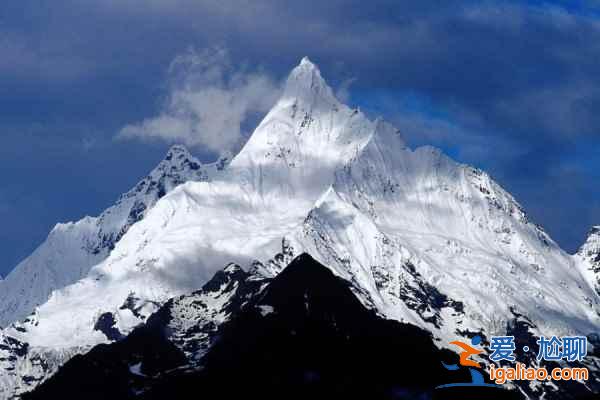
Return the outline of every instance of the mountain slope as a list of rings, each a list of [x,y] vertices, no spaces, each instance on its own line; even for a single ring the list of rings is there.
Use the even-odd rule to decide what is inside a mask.
[[[404,147],[393,130],[380,130],[362,151],[339,171],[332,187],[320,200],[301,231],[297,234],[295,247],[306,249],[323,262],[336,268],[336,272],[366,289],[377,308],[386,314],[400,319],[405,318],[429,329],[440,328],[440,335],[447,339],[459,329],[482,330],[491,333],[501,333],[514,311],[527,315],[535,325],[538,333],[568,334],[578,332],[586,334],[599,331],[600,300],[587,284],[572,258],[558,247],[541,228],[530,222],[519,204],[486,174],[471,167],[456,163],[433,148],[423,147],[413,151]],[[406,314],[406,303],[402,298],[403,272],[407,263],[412,264],[427,283],[463,306],[463,314],[470,317],[458,316],[444,326],[434,326],[421,315]],[[452,307],[447,307],[446,313],[457,313]],[[531,299],[535,299],[538,307],[531,307]]]
[[[520,317],[527,320],[533,334],[597,334],[600,324],[600,299],[575,259],[561,250],[543,230],[530,221],[516,200],[482,171],[457,163],[430,146],[409,150],[396,129],[381,120],[371,121],[363,114],[338,102],[314,65],[305,58],[289,75],[282,97],[261,122],[245,146],[224,170],[209,180],[185,182],[167,194],[121,237],[108,257],[76,283],[56,291],[28,320],[5,329],[1,335],[28,345],[31,350],[72,354],[124,337],[170,298],[198,289],[209,280],[217,266],[235,263],[266,277],[275,277],[293,257],[305,251],[348,282],[360,302],[386,318],[407,322],[430,332],[440,346],[477,332],[485,336],[507,333]],[[14,354],[15,360],[8,368],[28,358]]]
[[[248,142],[222,173],[210,181],[187,182],[163,197],[148,213],[145,219],[132,226],[118,243],[107,259],[93,268],[87,276],[76,284],[54,293],[50,300],[36,310],[36,325],[23,326],[26,331],[13,334],[35,346],[81,346],[94,344],[107,339],[92,328],[97,318],[105,312],[117,310],[132,292],[142,301],[161,302],[199,287],[215,272],[215,266],[233,262],[246,266],[257,260],[265,261],[281,250],[282,238],[301,223],[320,194],[334,180],[334,171],[346,162],[366,143],[378,126],[360,113],[338,103],[313,64],[305,59],[291,74],[282,98],[266,116]],[[126,332],[144,319],[124,317],[123,328]],[[72,304],[82,305],[74,314]],[[107,299],[107,289],[112,294]]]
[[[579,264],[580,269],[590,285],[600,296],[600,226],[595,226],[591,228],[587,239],[577,252],[574,257]]]
[[[62,288],[77,281],[87,275],[90,268],[106,258],[115,245],[133,224],[144,218],[147,212],[158,200],[175,187],[188,180],[208,180],[216,171],[217,165],[202,165],[182,146],[177,145],[171,148],[162,162],[132,189],[120,197],[114,205],[106,210],[98,217],[86,217],[79,221],[56,225],[44,242],[9,274],[4,281],[0,280],[0,328],[27,316],[38,305],[46,301],[53,290]]]
[[[306,254],[301,254],[273,280],[266,280],[261,291],[243,291],[240,287],[251,282],[251,277],[231,266],[222,271],[201,291],[190,296],[185,302],[197,305],[190,314],[199,322],[198,329],[206,326],[207,319],[199,317],[215,309],[198,299],[210,294],[215,287],[230,288],[221,292],[233,316],[218,328],[218,339],[210,346],[197,365],[191,364],[183,354],[181,345],[173,346],[173,335],[167,327],[176,319],[170,302],[145,324],[122,341],[107,346],[102,345],[85,355],[74,358],[54,377],[24,398],[29,399],[62,397],[73,398],[151,399],[165,398],[182,399],[198,396],[231,398],[241,396],[248,398],[360,398],[385,399],[389,398],[431,396],[436,385],[458,379],[469,380],[467,371],[449,372],[441,366],[440,360],[451,360],[456,356],[448,351],[441,351],[436,348],[429,333],[413,326],[383,319],[364,307],[352,293],[349,283],[339,278]],[[496,389],[489,389],[481,394],[489,398],[518,398],[517,393]],[[393,369],[384,360],[397,360]],[[188,345],[201,339],[188,337]],[[232,291],[235,282],[239,287]],[[182,302],[185,296],[174,301]]]
[[[75,356],[59,373],[52,381],[33,392],[32,397],[50,398],[59,393],[61,398],[92,398],[125,397],[142,391],[154,380],[150,377],[157,376],[175,368],[195,368],[201,359],[214,343],[218,336],[218,331],[221,325],[239,312],[243,306],[257,295],[268,281],[256,273],[247,273],[235,264],[231,264],[219,271],[199,291],[169,300],[142,326],[136,329],[124,339],[109,345],[99,345],[86,355]],[[76,381],[72,380],[74,374],[79,376]],[[68,381],[69,388],[62,386]]]

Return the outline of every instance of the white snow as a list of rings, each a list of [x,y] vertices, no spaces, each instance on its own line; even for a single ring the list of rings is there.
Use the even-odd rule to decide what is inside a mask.
[[[259,311],[263,317],[273,313],[274,312],[274,308],[272,306],[268,305],[258,305]]]
[[[574,256],[575,260],[580,271],[585,278],[589,286],[595,290],[597,294],[600,294],[600,226],[593,226],[590,231],[587,239]]]
[[[114,206],[107,209],[98,217],[86,217],[79,221],[56,225],[47,238],[34,252],[17,266],[2,282],[0,278],[0,328],[25,317],[38,305],[46,301],[53,290],[59,289],[73,283],[86,276],[91,267],[99,263],[107,257],[112,247],[135,221],[142,218],[161,196],[161,191],[168,192],[181,183],[192,180],[208,180],[216,171],[216,164],[202,166],[183,146],[173,146],[163,161],[131,190],[120,197]]]
[[[382,120],[370,121],[365,115],[338,102],[314,65],[305,58],[290,74],[282,97],[262,121],[241,151],[224,170],[211,175],[211,179],[189,181],[173,189],[146,211],[143,219],[131,226],[104,260],[92,260],[69,280],[78,282],[53,292],[48,301],[36,308],[35,319],[23,324],[21,331],[11,327],[4,331],[36,348],[65,349],[88,346],[108,340],[92,327],[103,312],[117,314],[118,328],[125,334],[144,319],[118,309],[132,292],[142,300],[155,304],[200,287],[218,269],[232,262],[248,267],[255,259],[266,264],[280,249],[284,237],[297,254],[305,250],[354,285],[354,291],[363,303],[389,318],[410,322],[430,330],[446,344],[461,329],[496,334],[504,331],[513,310],[530,318],[541,334],[596,333],[600,324],[600,300],[578,259],[563,252],[549,236],[529,220],[517,202],[484,172],[455,162],[433,147],[407,148],[396,129]],[[449,303],[438,307],[424,303],[422,313],[414,306],[423,290],[433,288],[454,302],[461,302],[465,310],[459,311]],[[223,298],[206,298],[214,304],[206,311],[222,309]],[[263,272],[276,274],[281,266],[271,264]],[[211,316],[217,323],[227,317],[216,312]],[[23,278],[45,268],[37,264]],[[97,221],[91,218],[89,231],[93,234]],[[44,284],[44,288],[61,286]]]

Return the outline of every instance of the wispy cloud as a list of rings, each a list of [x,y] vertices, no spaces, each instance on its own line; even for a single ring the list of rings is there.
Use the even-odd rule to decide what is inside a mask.
[[[168,95],[158,115],[136,123],[126,125],[119,132],[118,137],[148,140],[156,139],[171,142],[180,142],[193,147],[202,147],[214,152],[229,151],[239,146],[244,137],[242,127],[245,121],[255,114],[266,112],[274,103],[280,92],[280,85],[271,77],[262,71],[254,71],[232,65],[227,49],[219,48],[206,49],[201,52],[191,48],[187,52],[176,57],[169,66],[168,87]]]
[[[195,154],[205,161],[215,156],[201,150],[231,147],[264,109],[255,95],[251,106],[230,107],[235,101],[223,93],[238,93],[245,98],[251,75],[277,86],[276,78],[284,75],[305,54],[318,63],[329,82],[340,85],[334,78],[355,77],[359,78],[337,92],[365,109],[371,106],[374,115],[384,114],[401,128],[411,143],[430,143],[449,149],[455,158],[487,169],[521,200],[526,209],[563,244],[574,249],[589,225],[598,224],[600,189],[596,183],[600,145],[600,120],[596,111],[600,102],[598,64],[600,57],[599,0],[540,2],[466,1],[459,2],[384,0],[380,2],[349,0],[290,2],[260,0],[241,8],[237,2],[184,0],[99,0],[91,3],[72,0],[51,3],[8,0],[0,2],[0,84],[2,88],[0,170],[10,171],[19,166],[18,173],[6,174],[0,192],[7,192],[29,180],[48,183],[48,191],[40,194],[48,204],[54,193],[62,193],[76,186],[66,178],[62,161],[82,153],[95,162],[80,162],[79,170],[89,176],[96,174],[102,164],[113,179],[94,181],[94,187],[116,195],[135,182],[148,166],[163,155],[163,142],[184,141],[197,147]],[[203,64],[194,67],[194,59],[212,60],[218,50],[185,52],[176,63],[180,72],[171,71],[161,107],[147,112],[156,102],[156,83],[164,81],[165,67],[190,44],[199,49],[221,42],[231,53],[212,63],[223,75],[211,75]],[[108,203],[95,193],[80,201],[71,200],[60,214],[34,209],[19,201],[14,213],[45,221],[78,218],[84,204],[94,204],[94,212]],[[549,172],[549,167],[567,162],[579,165],[581,180]],[[405,107],[401,96],[409,91],[430,100],[425,109]],[[370,92],[383,90],[396,98],[397,105],[370,104]],[[137,141],[110,141],[118,130],[129,139],[158,141],[132,157]],[[2,240],[4,254],[12,254],[24,237],[12,234]],[[196,111],[203,100],[209,104],[201,109],[218,111],[214,118]],[[240,67],[242,60],[265,67],[268,72]],[[564,186],[559,202],[555,183],[559,178]],[[56,210],[62,210],[62,200],[52,200]],[[232,118],[221,115],[226,103]],[[189,74],[207,78],[192,78],[186,89]],[[565,208],[576,211],[563,218]],[[21,129],[35,121],[36,128]]]

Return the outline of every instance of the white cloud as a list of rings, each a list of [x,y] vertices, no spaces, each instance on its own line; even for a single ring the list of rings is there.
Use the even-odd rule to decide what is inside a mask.
[[[123,138],[154,139],[182,143],[192,147],[203,147],[214,152],[231,151],[241,144],[244,137],[242,127],[245,121],[254,115],[264,113],[269,110],[279,95],[280,85],[265,73],[260,71],[249,71],[243,67],[235,67],[231,64],[228,52],[220,47],[199,52],[192,49],[174,59],[169,68],[168,87],[168,96],[158,115],[140,122],[127,125],[120,130],[118,137]]]

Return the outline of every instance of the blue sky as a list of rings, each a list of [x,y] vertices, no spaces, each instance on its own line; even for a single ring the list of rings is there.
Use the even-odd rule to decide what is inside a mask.
[[[529,2],[491,1],[306,1],[287,4],[277,1],[221,1],[99,0],[94,2],[6,0],[0,6],[0,222],[0,274],[5,275],[43,240],[55,223],[98,214],[160,161],[169,145],[182,138],[117,138],[124,128],[164,113],[178,87],[188,84],[202,93],[207,87],[219,87],[224,98],[251,93],[253,100],[242,103],[233,121],[239,126],[230,141],[217,141],[207,133],[184,138],[198,157],[210,162],[217,153],[242,141],[289,70],[306,54],[319,65],[327,80],[351,103],[374,116],[382,115],[399,127],[411,145],[432,144],[440,147],[455,158],[487,170],[522,203],[534,221],[542,225],[567,251],[575,250],[591,225],[600,223],[600,1]],[[194,54],[200,58],[219,48],[227,55],[217,63],[219,76],[185,70],[182,78],[172,68],[183,55]],[[231,121],[230,115],[220,115],[220,120]]]

